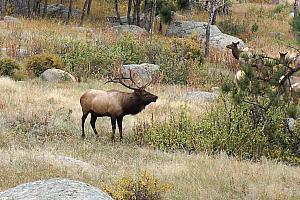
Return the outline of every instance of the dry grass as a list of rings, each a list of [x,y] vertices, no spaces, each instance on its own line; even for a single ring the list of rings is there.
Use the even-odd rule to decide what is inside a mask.
[[[101,134],[98,138],[94,136],[87,121],[87,140],[80,140],[80,120],[81,114],[79,102],[79,98],[82,92],[89,88],[107,89],[114,88],[123,89],[116,85],[105,85],[101,82],[95,81],[73,84],[61,83],[53,84],[36,80],[24,82],[16,82],[6,78],[0,78],[0,169],[0,190],[4,190],[24,182],[55,177],[62,177],[80,180],[94,185],[101,188],[105,185],[110,184],[125,174],[137,175],[143,170],[147,170],[164,181],[174,184],[174,189],[165,195],[165,199],[295,199],[300,198],[299,188],[300,184],[300,168],[264,160],[260,163],[254,163],[246,161],[241,162],[223,155],[211,157],[204,154],[190,155],[183,153],[165,153],[160,151],[143,148],[127,143],[129,142],[111,144],[109,140],[110,130],[109,120],[102,118],[98,119],[97,128]],[[144,111],[136,116],[125,116],[125,138],[130,134],[132,125],[139,120],[150,120],[152,113],[157,119],[167,117],[172,112],[176,112],[183,103],[176,98],[183,93],[193,89],[174,86],[155,86],[149,89],[159,96],[159,101],[151,105]],[[196,115],[201,115],[208,104],[199,102],[189,104],[188,109]],[[70,157],[81,161],[72,162],[67,159],[61,159],[65,156]]]
[[[166,199],[300,199],[300,168],[265,160],[260,163],[236,160],[223,155],[212,157],[205,154],[189,155],[180,152],[168,153],[140,147],[130,144],[126,139],[131,132],[133,125],[139,121],[150,121],[153,114],[155,120],[163,121],[169,117],[172,112],[177,112],[181,106],[186,106],[191,113],[196,116],[202,115],[210,104],[201,102],[187,103],[177,97],[194,88],[174,86],[152,86],[149,91],[159,95],[159,101],[147,107],[145,111],[135,116],[126,116],[124,121],[125,137],[125,143],[111,144],[109,140],[110,132],[109,118],[100,118],[97,122],[97,129],[101,136],[95,137],[87,120],[86,125],[87,137],[84,141],[80,139],[81,132],[80,123],[81,112],[79,102],[80,95],[89,88],[108,89],[115,88],[124,89],[118,86],[111,84],[104,85],[102,81],[88,81],[84,83],[69,84],[65,83],[52,84],[35,80],[23,82],[16,82],[6,78],[0,78],[0,191],[4,190],[22,183],[40,179],[59,177],[81,180],[101,188],[105,185],[113,182],[122,175],[127,173],[137,175],[143,170],[153,173],[161,179],[174,184],[174,190],[166,194]],[[21,24],[0,24],[0,47],[12,47],[17,48],[29,46],[32,52],[37,49],[43,49],[52,45],[52,39],[67,37],[91,40],[90,35],[71,28],[77,24],[67,26],[58,22],[44,20],[34,21],[21,19]],[[260,51],[276,56],[278,51],[291,50],[284,46],[275,42],[273,31],[284,33],[282,40],[290,41],[294,40],[287,20],[270,19],[264,16],[259,22],[259,37],[255,37],[246,44]],[[103,37],[109,40],[115,40],[113,35],[102,30],[105,25],[104,18],[108,15],[113,15],[113,5],[105,1],[96,1],[92,11],[94,19],[89,18],[85,26],[95,28],[97,37]],[[250,10],[260,9],[259,4],[234,4],[232,9],[234,17],[242,17]],[[192,12],[187,14],[187,19],[207,21],[207,13]],[[223,59],[227,60],[229,55],[220,56],[218,51],[213,50],[212,61],[217,62]],[[80,160],[86,163],[71,162],[60,158],[65,156]],[[257,20],[256,15],[249,15],[249,24]],[[121,4],[120,9],[122,14],[125,14],[125,4]],[[265,6],[265,10],[272,10],[275,6]],[[94,26],[93,20],[99,19],[100,23]],[[74,7],[81,7],[80,0]]]

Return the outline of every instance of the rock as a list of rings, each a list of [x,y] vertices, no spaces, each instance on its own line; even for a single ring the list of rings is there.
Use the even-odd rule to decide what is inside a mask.
[[[144,64],[137,64],[123,65],[122,68],[122,72],[125,77],[128,77],[129,75],[129,70],[131,70],[133,74],[137,75],[139,79],[143,82],[149,82],[152,78],[152,76],[158,73],[160,68],[158,65],[146,63],[142,63]]]
[[[30,54],[27,49],[20,48],[16,49],[8,48],[0,48],[0,57],[14,57],[23,58],[29,56]]]
[[[56,69],[52,68],[53,69],[48,69],[41,74],[40,77],[44,80],[50,81],[52,82],[67,81],[71,81],[76,82],[76,81],[75,77],[71,75],[71,74],[60,69]]]
[[[293,131],[294,129],[295,124],[296,120],[293,118],[287,118],[286,121],[287,127],[289,131]]]
[[[0,200],[8,200],[12,199],[17,200],[47,200],[51,199],[60,200],[66,200],[70,199],[75,200],[113,200],[110,196],[99,189],[93,186],[79,181],[66,179],[55,178],[53,179],[43,180],[22,184],[10,189],[0,192]]]
[[[118,17],[112,16],[107,16],[106,18],[107,22],[109,22],[112,26],[116,26],[121,25],[120,23],[121,21],[122,25],[128,25],[128,20],[127,16],[120,16],[120,21],[116,18]],[[142,13],[140,16],[140,23],[143,27],[144,23],[144,16]],[[133,17],[131,15],[130,19],[132,23],[133,20]]]
[[[216,100],[219,96],[219,94],[214,92],[212,93],[213,92],[196,91],[192,91],[194,92],[189,92],[183,95],[182,98],[183,100],[188,101],[212,101]]]
[[[68,14],[69,8],[64,6],[63,4],[51,4],[53,5],[48,5],[47,8],[47,15],[49,16],[56,17],[60,17],[67,18]],[[71,14],[72,17],[77,17],[81,16],[81,11],[77,9],[72,9]]]
[[[167,31],[167,35],[172,36],[176,36],[186,38],[190,37],[194,35],[196,36],[198,40],[202,40],[203,41],[205,40],[207,23],[206,22],[186,21],[175,21],[170,24],[170,25]],[[240,39],[236,37],[222,33],[217,26],[213,25],[211,27],[210,40],[212,44],[216,46],[221,48],[225,48],[225,46],[233,42],[240,42],[240,47],[244,46],[244,42]]]
[[[146,30],[138,26],[134,25],[117,25],[119,26],[114,26],[109,29],[113,31],[118,35],[128,34],[129,33],[134,35],[135,36],[146,36],[148,34]]]
[[[4,22],[9,23],[20,24],[21,23],[19,19],[11,16],[5,16],[3,19]]]
[[[219,96],[220,92],[220,88],[218,87],[212,87],[211,89],[212,93],[218,94]]]

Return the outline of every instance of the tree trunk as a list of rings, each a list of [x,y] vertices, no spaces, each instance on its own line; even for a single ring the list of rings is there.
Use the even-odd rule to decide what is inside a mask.
[[[114,7],[115,13],[115,17],[116,15],[118,22],[119,20],[120,25],[122,25],[122,23],[120,19],[120,16],[118,8],[118,0],[115,0],[115,9]]]
[[[29,18],[31,15],[30,4],[30,0],[27,0],[27,17]]]
[[[136,0],[136,25],[139,26],[140,26],[140,8],[141,0]]]
[[[84,25],[83,24],[85,14],[87,5],[88,4],[88,0],[85,0],[85,2],[83,8],[81,17],[80,22],[80,26]]]
[[[294,11],[294,17],[298,16],[299,12],[299,0],[295,0],[294,5],[294,9],[293,7]]]
[[[144,27],[148,32],[149,28],[148,15],[148,7],[147,0],[144,0],[144,10],[143,11],[144,17],[143,21],[144,19]]]
[[[150,42],[152,41],[152,37],[155,20],[156,10],[156,0],[153,0],[153,2],[151,14],[150,24],[150,28],[149,32],[151,37]]]
[[[136,6],[137,8],[137,2],[136,1],[138,0],[133,0],[133,6],[134,4],[133,9],[133,24],[135,24],[136,26],[137,20],[137,11]]]
[[[2,0],[1,4],[2,2],[1,6],[2,4],[1,9],[1,19],[3,19],[6,14],[6,12],[7,0]]]
[[[47,13],[48,0],[45,0],[44,5],[43,13],[43,17],[46,17]]]
[[[209,15],[209,18],[206,30],[206,34],[205,49],[205,57],[207,58],[209,55],[209,50],[210,46],[209,48],[210,38],[210,30],[213,20],[213,16],[214,16],[217,9],[216,0],[212,0],[211,3]]]
[[[70,20],[72,12],[72,6],[73,0],[69,0],[69,7],[68,12],[67,19],[66,23],[68,24]]]
[[[131,12],[132,4],[132,0],[128,0],[128,4],[127,17],[127,21],[130,26],[131,23]]]
[[[91,6],[92,2],[92,0],[89,0],[87,10],[87,15],[90,15]]]
[[[218,10],[217,10],[213,13],[212,20],[212,25],[215,25],[216,24],[216,20],[218,12]]]

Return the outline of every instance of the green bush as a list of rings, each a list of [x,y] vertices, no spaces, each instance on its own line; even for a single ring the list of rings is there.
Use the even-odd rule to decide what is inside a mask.
[[[176,5],[179,10],[187,9],[189,6],[189,0],[176,0]]]
[[[110,48],[108,44],[104,44],[98,40],[93,43],[88,41],[70,40],[63,40],[57,47],[56,53],[61,55],[62,59],[65,64],[67,69],[78,77],[101,77],[105,76],[110,73],[113,65],[112,57],[110,52]]]
[[[118,40],[112,47],[110,53],[112,57],[112,59],[116,61],[116,60],[120,61],[124,64],[138,64],[142,63],[146,61],[145,49],[142,43],[141,43],[137,40],[136,40],[130,35],[126,35]]]
[[[235,21],[230,18],[231,19],[226,19],[222,21],[218,24],[221,31],[225,33],[230,35],[239,36],[246,32],[247,31],[247,27],[245,22],[240,23],[239,21]]]
[[[204,56],[202,48],[199,43],[191,39],[170,39],[172,40],[162,42],[161,40],[153,41],[152,45],[146,46],[148,59],[153,61],[156,64],[160,65],[160,69],[163,75],[163,82],[170,84],[190,84],[192,83],[196,85],[198,81],[194,79],[202,78],[193,75],[198,74],[198,71],[201,70]]]
[[[111,195],[113,199],[118,200],[159,200],[163,199],[163,194],[172,188],[171,184],[166,183],[162,183],[159,179],[145,171],[141,173],[137,179],[135,179],[131,176],[130,175],[126,175],[120,178],[117,182],[110,186],[107,186],[105,189],[106,192]]]
[[[159,14],[161,21],[165,24],[169,24],[172,20],[172,16],[171,7],[166,4],[164,4],[161,9],[160,8]]]
[[[34,55],[28,58],[26,62],[25,66],[30,75],[37,76],[38,76],[46,70],[52,68],[63,69],[65,68],[64,64],[59,56],[52,54],[37,54],[39,55]]]
[[[153,122],[152,126],[145,126],[143,122],[138,123],[134,128],[134,134],[130,140],[141,146],[148,146],[165,151],[174,151],[179,150],[191,153],[193,152],[198,153],[203,151],[214,154],[224,152],[228,155],[242,159],[253,160],[259,160],[262,156],[292,164],[300,164],[300,150],[299,146],[300,136],[300,131],[296,130],[291,134],[287,133],[286,126],[286,117],[284,108],[272,109],[266,114],[267,120],[265,131],[261,130],[262,121],[256,128],[253,122],[253,116],[251,111],[252,107],[249,105],[240,105],[235,106],[226,101],[219,104],[210,110],[206,115],[199,119],[190,117],[185,109],[178,113],[174,113],[169,120],[163,123],[159,122]]]
[[[16,71],[16,70],[20,69],[20,65],[14,60],[9,58],[2,58],[4,59],[0,59],[0,76],[10,76],[10,77],[14,76],[14,75]]]
[[[296,35],[298,39],[298,43],[300,41],[299,37],[300,33],[300,15],[296,15],[298,16],[295,16],[292,20],[290,24],[292,27],[292,28]]]

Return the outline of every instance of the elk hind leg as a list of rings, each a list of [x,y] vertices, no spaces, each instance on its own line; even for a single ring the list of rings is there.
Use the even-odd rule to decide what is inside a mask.
[[[119,117],[118,119],[117,117],[117,122],[119,130],[120,137],[120,141],[124,140],[123,139],[122,130],[122,125],[123,117]]]
[[[84,124],[87,117],[89,113],[87,112],[83,112],[82,119],[81,117],[82,121],[82,136],[81,136],[84,140],[85,136],[84,129]]]
[[[116,122],[116,118],[115,117],[111,117],[111,122],[112,130],[112,134],[111,139],[113,143],[115,139]]]
[[[96,136],[98,134],[96,129],[95,125],[97,118],[97,116],[93,113],[91,113],[91,118],[90,123],[93,130]]]

